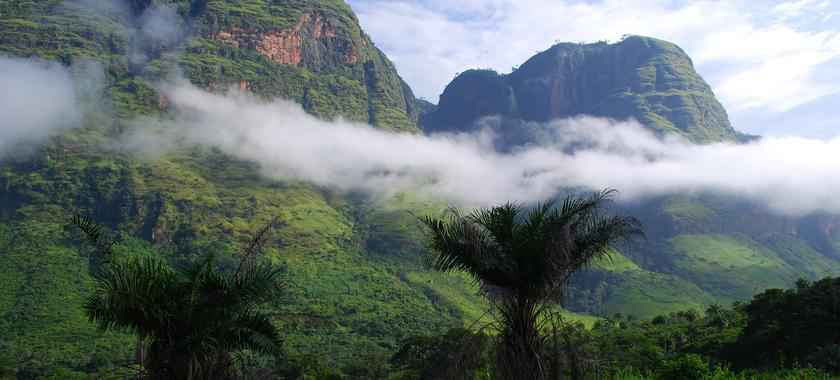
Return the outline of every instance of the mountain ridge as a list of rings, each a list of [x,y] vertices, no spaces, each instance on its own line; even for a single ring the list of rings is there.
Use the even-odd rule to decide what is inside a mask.
[[[677,45],[654,38],[638,36],[629,36],[613,44],[602,42],[588,44],[559,43],[529,59],[510,74],[498,74],[490,70],[469,70],[462,73],[448,85],[441,96],[437,110],[424,116],[421,122],[423,128],[430,132],[469,129],[468,123],[485,116],[495,115],[528,121],[547,122],[555,119],[586,115],[623,120],[634,119],[658,133],[676,133],[694,142],[745,141],[750,137],[733,129],[723,106],[716,99],[711,88],[695,71],[690,57]]]

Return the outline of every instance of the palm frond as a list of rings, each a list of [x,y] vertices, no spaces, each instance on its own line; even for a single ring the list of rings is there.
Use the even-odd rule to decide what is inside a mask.
[[[259,229],[247,246],[241,253],[239,264],[234,277],[236,277],[249,266],[254,265],[257,257],[263,250],[266,243],[268,242],[271,231],[280,225],[279,218],[275,217],[268,223]]]
[[[506,288],[510,286],[513,280],[510,276],[511,272],[508,267],[508,261],[504,259],[504,249],[497,244],[495,237],[482,225],[475,222],[476,214],[466,218],[459,213],[455,213],[447,219],[439,219],[428,217],[423,220],[431,235],[431,248],[436,254],[433,259],[433,267],[443,272],[461,271],[471,276],[486,290],[492,287]]]
[[[282,271],[266,262],[258,261],[258,255],[267,241],[269,231],[277,223],[274,221],[259,231],[242,254],[238,268],[234,271],[224,270],[212,254],[202,260],[176,269],[163,259],[153,256],[131,256],[121,259],[113,259],[94,274],[95,290],[84,305],[89,318],[103,329],[114,328],[132,330],[142,337],[148,354],[143,364],[150,372],[150,377],[183,378],[227,378],[226,371],[230,368],[232,352],[245,349],[275,355],[280,353],[282,341],[269,315],[259,312],[262,305],[273,297],[282,286],[278,278]],[[111,256],[114,243],[107,239],[105,230],[89,219],[77,216],[73,222],[84,232],[90,242],[96,245],[98,251]]]
[[[551,304],[562,296],[571,275],[591,264],[593,260],[607,255],[612,244],[640,232],[639,222],[632,218],[606,215],[605,205],[616,192],[612,190],[607,190],[585,197],[569,196],[558,204],[551,202],[539,204],[525,212],[523,208],[511,203],[487,209],[480,209],[465,217],[456,211],[449,219],[424,218],[431,235],[431,248],[436,252],[434,266],[441,271],[463,271],[474,277],[488,293],[499,316],[501,346],[497,358],[497,367],[502,378],[545,378],[540,351],[545,342],[541,336],[541,317],[549,311]]]
[[[229,330],[223,337],[224,341],[219,344],[229,351],[235,351],[247,349],[264,354],[271,355],[280,355],[282,352],[282,341],[270,317],[264,314],[255,312],[247,312],[239,315],[233,329]]]
[[[172,313],[173,304],[171,300],[178,296],[172,293],[177,284],[177,274],[162,260],[152,257],[132,258],[112,263],[95,276],[96,290],[88,299],[85,308],[89,317],[103,329],[116,328],[123,328],[145,333],[152,332],[159,328]]]
[[[604,208],[616,192],[612,190],[605,190],[585,197],[570,195],[558,203],[545,202],[527,210],[513,203],[476,211],[466,217],[455,211],[448,220],[429,218],[424,220],[432,235],[432,248],[436,254],[434,264],[436,269],[444,271],[463,271],[473,276],[484,286],[505,287],[523,297],[543,297],[557,292],[574,272],[589,265],[593,260],[606,255],[610,246],[624,238],[640,233],[639,222],[632,218],[607,216]]]
[[[108,237],[103,227],[92,219],[86,216],[77,214],[72,217],[71,224],[75,226],[81,230],[87,240],[94,247],[94,255],[91,259],[98,264],[96,270],[100,266],[109,263],[113,258],[113,248],[117,243],[117,241]]]
[[[610,216],[591,220],[575,235],[575,245],[579,247],[576,254],[573,258],[573,262],[577,269],[590,264],[593,260],[607,254],[610,247],[622,240],[643,234],[642,233],[639,221],[634,218],[618,216]]]
[[[473,212],[468,219],[479,226],[490,234],[494,242],[505,250],[510,250],[517,234],[517,229],[520,227],[519,218],[523,208],[519,205],[514,203],[507,203],[500,206],[484,209],[480,209]]]
[[[567,196],[556,211],[555,218],[557,223],[562,224],[573,224],[577,221],[583,222],[597,216],[603,209],[606,203],[611,201],[617,191],[613,189],[609,189],[594,193],[587,197],[580,197],[573,195]]]
[[[278,294],[276,293],[281,291],[285,284],[278,278],[282,274],[282,270],[272,265],[264,264],[256,264],[248,270],[242,273],[233,280],[233,289],[240,303],[245,304],[253,304],[267,301]]]

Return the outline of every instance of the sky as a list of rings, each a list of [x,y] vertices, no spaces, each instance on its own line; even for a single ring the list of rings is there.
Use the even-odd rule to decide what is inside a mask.
[[[840,0],[697,0],[414,0],[349,0],[364,29],[396,65],[400,73],[418,96],[436,103],[445,86],[460,72],[473,68],[489,68],[504,73],[557,42],[577,42],[616,41],[626,34],[646,35],[677,43],[691,56],[699,73],[708,81],[727,110],[737,130],[767,136],[795,136],[817,138],[840,136]]]

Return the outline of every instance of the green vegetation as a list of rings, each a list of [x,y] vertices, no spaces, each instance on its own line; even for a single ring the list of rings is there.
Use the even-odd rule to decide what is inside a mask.
[[[709,221],[714,215],[714,211],[699,201],[685,197],[672,197],[665,202],[664,209],[666,213],[679,220],[688,222],[701,223]]]
[[[76,217],[73,223],[83,231],[94,248],[89,258],[97,287],[84,305],[87,316],[103,330],[127,330],[135,333],[137,341],[135,355],[138,377],[165,380],[199,380],[237,377],[234,363],[244,350],[277,358],[282,355],[281,338],[264,306],[277,298],[281,287],[278,276],[281,270],[259,258],[272,224],[261,230],[240,254],[239,261],[230,268],[224,268],[211,254],[196,262],[175,267],[163,258],[151,255],[118,258],[113,249],[116,242],[105,236],[101,227],[88,219]]]
[[[256,164],[239,161],[211,149],[187,148],[147,160],[104,148],[107,139],[136,127],[131,120],[168,114],[166,101],[156,90],[157,81],[179,72],[196,85],[221,92],[244,81],[256,96],[286,98],[300,103],[309,112],[324,118],[340,117],[412,133],[416,132],[414,97],[387,59],[361,31],[349,7],[343,1],[136,1],[139,11],[148,6],[172,6],[194,34],[174,46],[149,52],[149,62],[131,63],[127,53],[136,46],[136,16],[101,2],[52,0],[3,2],[0,6],[0,52],[7,55],[55,60],[71,66],[77,76],[87,59],[94,59],[103,69],[103,106],[85,111],[84,127],[58,136],[23,160],[0,160],[0,262],[6,270],[0,276],[0,373],[24,379],[107,376],[132,359],[135,343],[130,335],[117,331],[101,332],[87,317],[82,306],[96,288],[85,259],[79,255],[78,237],[61,225],[68,211],[88,215],[120,233],[130,252],[157,252],[169,261],[197,260],[210,251],[223,263],[230,261],[252,232],[276,217],[283,223],[266,247],[265,258],[287,269],[283,301],[268,306],[275,324],[283,331],[289,361],[344,374],[358,364],[360,350],[379,357],[393,351],[401,338],[464,324],[463,315],[477,308],[471,300],[479,300],[462,281],[440,281],[433,287],[407,278],[431,273],[415,251],[422,243],[404,248],[386,241],[410,241],[420,230],[403,208],[371,219],[362,210],[372,210],[372,202],[301,183],[268,181],[261,177]],[[213,38],[216,32],[236,27],[281,30],[293,24],[306,12],[313,12],[337,32],[327,49],[306,42],[302,65],[281,65],[266,58],[251,46],[231,46]],[[359,54],[356,63],[343,63],[349,50]],[[463,294],[462,299],[440,294]],[[87,5],[102,4],[102,10]]]
[[[764,292],[754,297],[753,301],[745,305],[746,325],[733,354],[736,364],[742,367],[770,368],[800,363],[810,365],[840,374],[840,306],[840,278],[827,278],[816,282],[798,281],[795,289],[786,290],[772,289]]]
[[[774,252],[745,238],[737,238],[732,236],[707,234],[703,235],[686,235],[678,236],[671,240],[674,250],[674,262],[678,271],[683,270],[686,276],[695,278],[695,284],[702,277],[702,288],[721,299],[732,301],[742,299],[765,288],[788,286],[795,281],[798,271],[789,265]]]
[[[812,280],[826,276],[840,275],[839,231],[832,227],[837,224],[837,217],[786,218],[749,202],[709,194],[684,193],[649,199],[625,207],[624,212],[641,219],[649,238],[635,247],[622,247],[617,263],[600,263],[574,279],[566,307],[572,310],[604,316],[619,312],[645,317],[694,308],[703,308],[715,302],[742,300],[765,288],[792,286],[799,276]],[[630,36],[619,42],[586,44],[560,43],[536,55],[510,74],[502,74],[489,70],[467,70],[453,79],[441,96],[440,104],[420,120],[425,131],[465,132],[488,124],[474,122],[485,116],[498,115],[496,148],[515,149],[526,144],[539,144],[552,136],[534,123],[581,115],[594,115],[622,120],[635,119],[659,135],[679,135],[695,143],[739,142],[749,139],[733,129],[724,110],[708,85],[695,71],[690,58],[677,45],[653,38]]]
[[[444,272],[457,271],[465,273],[474,278],[491,303],[498,327],[493,331],[498,334],[497,356],[494,379],[541,379],[558,378],[561,370],[550,361],[545,360],[547,342],[541,334],[542,324],[553,315],[551,304],[562,299],[569,279],[575,273],[610,254],[610,245],[639,232],[635,219],[616,216],[604,216],[602,211],[613,192],[606,191],[587,198],[569,196],[556,207],[549,202],[530,210],[511,204],[478,210],[466,216],[455,210],[449,219],[426,218],[425,223],[432,232],[432,248],[435,252],[434,267]]]
[[[134,361],[136,337],[125,331],[101,331],[85,312],[85,301],[97,292],[97,281],[77,231],[64,226],[67,213],[87,214],[117,233],[122,243],[115,248],[121,257],[156,257],[177,273],[181,264],[196,263],[212,252],[222,268],[230,268],[254,231],[276,218],[282,223],[265,247],[265,260],[284,269],[284,295],[264,307],[284,339],[282,360],[247,354],[237,355],[237,362],[257,373],[236,369],[243,377],[260,378],[259,370],[271,369],[285,378],[381,378],[398,372],[403,364],[388,359],[408,340],[490,323],[487,301],[469,276],[437,273],[427,266],[427,238],[415,215],[438,215],[446,206],[401,194],[382,202],[292,181],[281,182],[264,179],[255,163],[239,161],[216,150],[190,147],[143,159],[107,148],[111,138],[137,127],[136,118],[170,117],[167,102],[155,85],[180,75],[199,87],[218,92],[243,87],[260,98],[285,98],[301,104],[310,113],[326,119],[341,117],[401,132],[418,133],[417,118],[437,107],[415,99],[388,59],[363,32],[347,4],[338,0],[125,0],[127,7],[107,6],[113,2],[78,0],[0,1],[0,55],[60,61],[83,79],[91,68],[102,68],[101,104],[87,104],[82,128],[63,133],[24,157],[0,160],[0,355],[0,379],[78,379],[115,377]],[[789,286],[800,276],[810,279],[840,274],[840,235],[831,235],[833,220],[787,221],[731,201],[686,195],[672,201],[654,202],[632,210],[648,229],[650,242],[639,249],[619,249],[570,281],[564,318],[591,326],[619,312],[640,317],[707,307],[715,302],[744,298],[766,286]],[[634,37],[616,45],[560,45],[518,71],[515,91],[507,92],[512,77],[485,71],[471,72],[463,78],[489,82],[487,93],[492,99],[452,97],[454,104],[477,105],[477,115],[502,108],[520,116],[541,91],[527,92],[529,75],[556,68],[551,53],[568,53],[577,69],[643,52],[643,62],[620,73],[622,86],[609,89],[604,102],[583,102],[552,116],[588,112],[614,117],[634,116],[661,131],[674,131],[701,143],[736,139],[713,97],[678,47],[658,40]],[[302,24],[301,64],[279,64],[254,48],[263,33],[287,31],[306,15],[320,19],[334,37],[313,38],[315,26]],[[187,35],[170,46],[143,46],[138,36],[137,16],[149,7],[172,7]],[[220,39],[219,32],[250,32],[239,45]],[[129,59],[138,48],[145,51],[147,60]],[[473,369],[486,378],[488,369],[479,364]]]
[[[108,373],[129,360],[133,341],[128,335],[117,332],[101,333],[88,319],[83,309],[85,301],[94,284],[88,273],[88,262],[72,248],[60,244],[56,238],[68,238],[60,221],[40,222],[31,220],[27,222],[5,223],[0,228],[0,254],[4,269],[0,275],[0,337],[0,374],[13,378],[38,378],[61,371],[70,377],[87,373]],[[58,216],[61,210],[54,210]]]
[[[671,275],[646,271],[621,273],[617,275],[608,274],[608,283],[612,285],[605,296],[600,309],[596,309],[599,315],[612,315],[616,313],[622,313],[639,317],[652,317],[658,314],[700,308],[712,303],[715,300],[696,285]]]
[[[559,364],[562,371],[549,378],[632,380],[827,380],[840,378],[840,357],[836,341],[840,330],[836,327],[840,318],[840,278],[829,278],[811,283],[802,280],[794,290],[771,289],[755,296],[751,302],[735,305],[728,309],[714,304],[701,312],[686,311],[661,315],[648,320],[640,320],[618,314],[598,321],[590,328],[561,319],[545,326],[542,332],[548,339],[545,361]],[[403,371],[404,379],[432,379],[454,368],[465,370],[459,379],[494,379],[495,369],[492,337],[461,330],[453,330],[434,338],[413,338],[406,341],[403,347],[392,359]],[[413,354],[411,361],[406,357],[408,352]]]
[[[592,266],[600,270],[617,273],[621,273],[635,271],[641,271],[642,269],[635,263],[617,251],[611,250],[608,255],[597,258],[592,264]]]

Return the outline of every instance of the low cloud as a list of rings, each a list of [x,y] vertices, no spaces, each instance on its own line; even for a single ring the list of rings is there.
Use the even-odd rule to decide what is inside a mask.
[[[176,5],[153,2],[132,2],[125,0],[65,0],[61,5],[62,10],[66,12],[101,17],[122,26],[120,30],[115,31],[115,35],[120,35],[127,40],[127,56],[134,69],[140,71],[146,63],[158,57],[166,51],[172,50],[185,41],[189,34],[187,26]]]
[[[153,4],[144,10],[137,20],[137,30],[135,31],[130,53],[131,62],[136,65],[141,65],[146,63],[151,59],[158,56],[163,51],[173,48],[184,40],[187,34],[183,19],[177,12],[177,8],[173,5],[159,5]]]
[[[321,186],[385,195],[396,192],[408,191],[466,206],[487,205],[510,200],[532,202],[547,199],[569,189],[588,189],[617,188],[624,199],[635,199],[681,192],[710,192],[741,197],[762,203],[779,212],[794,215],[823,211],[840,213],[840,198],[835,194],[840,185],[840,139],[820,140],[797,138],[770,138],[746,145],[728,144],[694,145],[674,137],[657,137],[635,122],[620,122],[586,117],[525,126],[542,131],[539,143],[499,152],[494,145],[493,119],[482,121],[489,126],[479,133],[429,136],[394,133],[346,121],[327,122],[308,115],[299,105],[285,100],[263,101],[242,93],[232,92],[228,95],[211,94],[184,83],[164,90],[176,111],[173,120],[153,122],[154,127],[138,128],[121,145],[138,152],[157,153],[175,143],[215,147],[235,157],[258,162],[264,175],[274,179],[307,181]]]
[[[79,97],[77,86],[69,69],[58,64],[35,60],[0,57],[0,132],[0,157],[21,152],[57,133],[80,125]],[[85,82],[87,86],[93,84]]]

